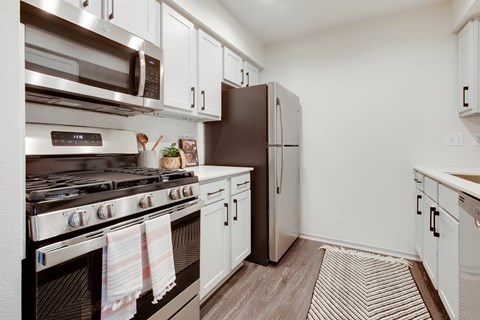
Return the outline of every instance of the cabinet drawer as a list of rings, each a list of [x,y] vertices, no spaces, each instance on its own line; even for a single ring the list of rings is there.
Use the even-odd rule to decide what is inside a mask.
[[[201,193],[201,198],[205,203],[205,205],[218,201],[225,199],[228,195],[228,187],[227,180],[222,180],[208,183],[200,185]]]
[[[441,184],[439,184],[438,189],[438,197],[439,205],[443,208],[455,218],[459,221],[459,213],[458,196],[458,192],[451,189]]]
[[[424,176],[420,173],[416,171],[415,170],[414,176],[414,180],[416,188],[420,190],[420,191],[424,191]]]
[[[231,194],[234,195],[240,192],[245,191],[250,189],[250,173],[231,178],[230,186],[231,190]]]
[[[424,179],[424,191],[426,195],[436,202],[438,202],[438,182],[429,178],[425,176]]]

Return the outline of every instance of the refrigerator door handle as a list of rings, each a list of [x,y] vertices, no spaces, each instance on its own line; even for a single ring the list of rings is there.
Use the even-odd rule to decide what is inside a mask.
[[[281,100],[277,97],[276,101],[276,105],[278,110],[278,114],[280,118],[280,127],[277,122],[277,128],[280,128],[280,139],[281,157],[280,172],[280,176],[279,178],[277,174],[277,194],[281,194],[283,183],[283,178],[284,154],[284,150],[283,143],[284,145],[283,132],[283,122],[282,107],[280,101]],[[277,168],[277,172],[278,174],[278,170]]]

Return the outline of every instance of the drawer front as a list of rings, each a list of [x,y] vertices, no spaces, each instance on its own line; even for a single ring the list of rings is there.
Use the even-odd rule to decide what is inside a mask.
[[[420,190],[420,191],[424,191],[424,176],[420,173],[416,171],[415,172],[414,177],[414,181],[416,188]]]
[[[240,192],[242,192],[250,189],[250,173],[239,176],[233,177],[230,182],[231,194],[234,195]]]
[[[425,194],[433,200],[438,203],[438,182],[425,176],[424,179],[424,190]]]
[[[219,180],[221,181],[209,182],[211,183],[200,184],[201,194],[201,198],[205,203],[205,205],[218,201],[226,199],[228,195],[228,185],[227,180]]]
[[[459,196],[458,192],[451,189],[441,184],[439,184],[438,191],[438,195],[439,205],[449,213],[455,218],[459,221],[459,213],[458,196]]]

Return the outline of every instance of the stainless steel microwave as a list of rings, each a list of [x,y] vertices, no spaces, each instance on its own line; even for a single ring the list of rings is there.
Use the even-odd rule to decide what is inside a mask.
[[[21,21],[25,26],[25,68],[26,102],[45,104],[127,116],[163,110],[163,52],[161,48],[120,28],[105,20],[61,0],[21,0]]]

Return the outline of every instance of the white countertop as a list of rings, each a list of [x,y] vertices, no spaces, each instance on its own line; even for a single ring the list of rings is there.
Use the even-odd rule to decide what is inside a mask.
[[[428,176],[450,188],[467,193],[475,197],[480,198],[480,184],[475,183],[449,174],[449,173],[471,175],[480,175],[480,168],[450,168],[432,167],[414,166],[415,170],[427,176]]]
[[[189,167],[185,168],[194,172],[201,182],[203,181],[210,180],[218,178],[226,177],[249,172],[254,169],[250,167],[242,167],[224,166],[220,166],[200,165],[202,166]]]

